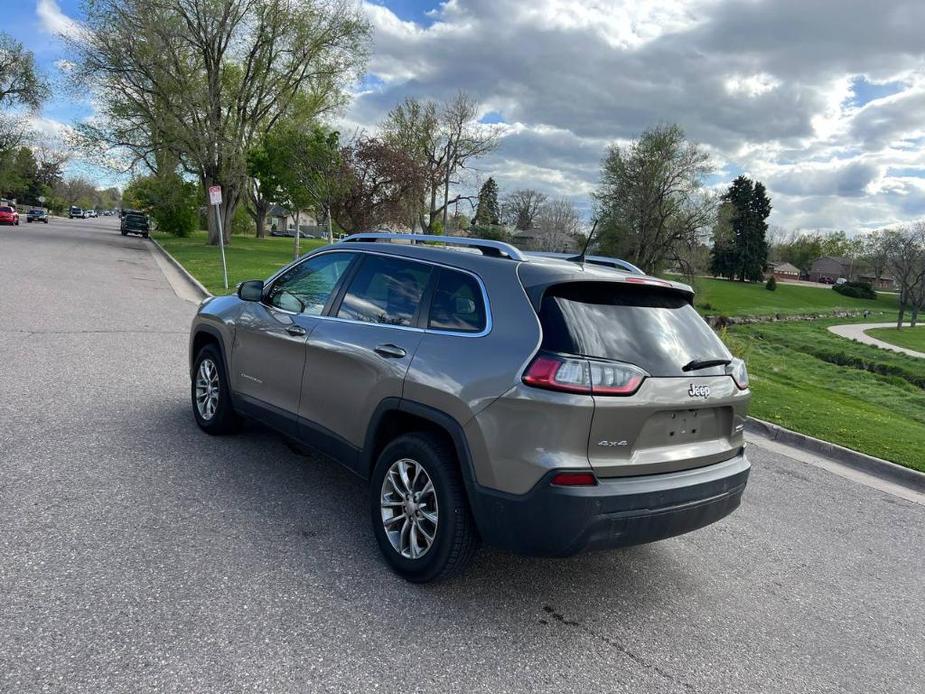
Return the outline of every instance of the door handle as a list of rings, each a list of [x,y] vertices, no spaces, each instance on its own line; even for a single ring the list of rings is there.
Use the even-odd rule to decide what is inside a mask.
[[[292,324],[287,327],[286,330],[290,335],[297,336],[306,336],[306,330],[298,325]]]
[[[406,356],[406,350],[393,344],[382,344],[375,347],[374,351],[381,356],[389,358],[401,358]]]

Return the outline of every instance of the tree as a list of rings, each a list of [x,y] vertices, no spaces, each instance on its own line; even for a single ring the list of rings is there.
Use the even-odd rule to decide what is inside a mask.
[[[337,174],[337,193],[333,196],[332,215],[342,229],[348,232],[356,232],[373,229],[381,225],[401,222],[404,216],[407,197],[420,189],[423,173],[411,157],[404,151],[381,139],[363,137],[342,148],[340,154],[340,168]]]
[[[92,207],[96,190],[94,185],[90,180],[77,176],[62,180],[54,190],[54,194],[64,202],[64,207],[68,207],[76,205],[83,207]]]
[[[498,187],[493,177],[489,177],[481,187],[478,196],[478,202],[475,215],[475,223],[480,226],[497,226],[501,224],[501,213],[498,198]]]
[[[99,100],[97,123],[81,127],[86,144],[99,149],[118,148],[129,151],[134,164],[164,150],[176,156],[184,170],[197,176],[203,189],[216,184],[223,187],[222,215],[227,236],[245,184],[247,152],[301,98],[317,115],[337,106],[366,59],[369,23],[353,4],[343,0],[95,0],[86,5],[86,19],[79,37],[66,38],[77,67],[72,73],[78,85],[92,85]],[[218,243],[217,226],[209,215],[209,242]]]
[[[299,231],[301,211],[312,209],[318,218],[324,213],[328,221],[329,241],[333,241],[330,212],[331,205],[337,194],[339,182],[337,176],[341,164],[337,132],[327,130],[317,125],[306,130],[299,122],[286,121],[278,124],[262,138],[259,157],[251,160],[253,173],[260,179],[262,185],[280,202],[296,213],[296,230]],[[294,239],[294,255],[298,258],[300,235],[296,233]]]
[[[715,239],[712,264],[713,274],[734,279],[756,281],[761,280],[767,263],[768,247],[766,238],[767,226],[766,220],[771,210],[771,205],[764,186],[761,182],[755,182],[744,176],[739,176],[733,182],[722,198],[722,213],[730,233],[724,233],[721,238]]]
[[[533,228],[535,220],[548,199],[547,195],[533,189],[522,189],[514,191],[506,196],[502,208],[503,218],[506,223],[518,230],[525,231]]]
[[[493,151],[498,143],[495,130],[477,122],[478,102],[471,96],[460,91],[455,98],[443,104],[409,97],[390,111],[381,126],[384,139],[390,144],[408,153],[420,171],[424,172],[420,187],[408,208],[413,227],[416,223],[425,231],[432,232],[434,223],[442,218],[446,227],[448,207],[470,197],[459,194],[450,199],[449,187],[461,181],[454,179],[470,162]]]
[[[22,44],[4,32],[0,32],[0,152],[16,147],[23,141],[25,126],[22,119],[10,114],[8,110],[13,107],[22,106],[35,112],[48,97],[50,92],[48,84],[42,77],[36,67],[33,53],[25,49]]]
[[[899,288],[899,310],[896,328],[901,329],[906,311],[912,309],[911,325],[916,326],[919,311],[925,307],[925,223],[920,222],[909,228],[903,228],[884,232],[884,241],[891,271]]]
[[[565,252],[574,250],[577,238],[581,233],[581,217],[573,202],[567,199],[557,199],[546,203],[538,211],[533,229],[536,233],[536,250],[547,252]]]
[[[703,180],[711,170],[708,155],[695,144],[686,141],[683,130],[675,125],[661,125],[644,132],[639,139],[626,146],[611,145],[604,159],[599,187],[594,195],[598,219],[599,245],[603,252],[626,258],[649,273],[660,271],[669,261],[677,261],[686,248],[692,247],[715,219],[715,202],[703,188]]]
[[[123,195],[125,205],[130,208],[140,209],[148,212],[154,221],[158,230],[167,232],[179,237],[189,236],[198,226],[198,203],[200,197],[197,184],[193,182],[184,180],[177,172],[164,172],[163,173],[134,178],[127,187]]]

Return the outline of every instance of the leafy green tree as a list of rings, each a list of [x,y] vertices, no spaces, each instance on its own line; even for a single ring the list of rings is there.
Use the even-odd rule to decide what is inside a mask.
[[[489,177],[481,187],[478,196],[478,200],[475,217],[475,223],[480,226],[497,226],[501,224],[501,211],[498,196],[498,187],[493,177]]]
[[[23,121],[9,114],[10,107],[23,106],[34,111],[50,96],[50,90],[48,84],[37,70],[33,53],[25,49],[22,44],[4,32],[0,32],[0,153],[22,143],[25,130]]]
[[[756,281],[762,279],[764,270],[767,264],[768,246],[766,238],[767,226],[766,220],[771,210],[770,200],[762,183],[753,181],[745,176],[738,176],[722,198],[730,232],[713,245],[712,274],[733,279]]]
[[[683,130],[678,125],[660,125],[643,132],[639,139],[625,146],[614,145],[609,149],[602,165],[601,182],[594,196],[597,208],[599,249],[606,254],[624,257],[649,273],[658,272],[672,262],[681,265],[689,253],[694,249],[715,219],[715,201],[704,188],[704,179],[712,170],[708,154],[697,145],[686,140]]]
[[[175,156],[185,172],[198,177],[202,189],[221,184],[224,193],[221,211],[227,236],[246,183],[247,152],[301,100],[312,104],[315,116],[328,111],[344,102],[347,87],[354,81],[365,62],[370,33],[369,22],[357,6],[345,0],[94,0],[85,4],[85,19],[80,34],[66,39],[77,68],[72,73],[78,86],[91,86],[99,102],[97,119],[81,128],[85,146],[102,152],[114,148],[129,154],[132,165],[149,161],[155,153],[166,151]],[[218,244],[218,226],[209,214],[209,242]]]
[[[306,128],[297,122],[287,121],[278,124],[262,138],[259,150],[255,151],[250,161],[252,174],[260,180],[263,187],[272,192],[277,201],[296,213],[298,230],[302,211],[312,210],[317,218],[325,217],[328,222],[329,240],[333,242],[330,210],[339,186],[338,174],[341,164],[338,133],[319,126]],[[299,233],[294,237],[294,252],[296,258],[299,254]]]
[[[167,232],[179,237],[186,237],[198,227],[199,188],[195,182],[187,181],[174,171],[157,175],[144,176],[133,179],[123,192],[123,203],[126,207],[143,210],[149,214],[154,221],[158,230]]]

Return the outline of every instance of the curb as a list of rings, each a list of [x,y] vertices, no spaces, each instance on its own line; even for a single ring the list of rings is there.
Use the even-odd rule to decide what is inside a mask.
[[[763,436],[769,439],[816,453],[846,466],[898,484],[918,492],[925,493],[925,473],[920,472],[879,458],[854,451],[850,449],[784,428],[769,422],[749,417],[746,424],[746,431]]]
[[[160,244],[152,237],[149,236],[148,239],[158,250],[180,273],[193,287],[201,295],[203,299],[213,296],[196,278]]]

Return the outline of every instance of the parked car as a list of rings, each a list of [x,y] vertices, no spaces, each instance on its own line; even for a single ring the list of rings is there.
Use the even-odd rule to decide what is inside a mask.
[[[105,210],[102,212],[102,216],[112,216],[113,214],[114,213],[110,210]]]
[[[69,219],[81,218],[80,219],[84,218],[84,212],[80,207],[72,206],[69,209]]]
[[[0,224],[13,225],[19,225],[19,215],[15,207],[8,205],[2,205],[0,208]]]
[[[48,223],[48,215],[47,211],[41,208],[31,208],[27,214],[27,222],[41,222]]]
[[[738,507],[750,471],[743,434],[750,395],[747,372],[693,308],[693,291],[686,285],[597,265],[527,255],[498,241],[401,234],[360,234],[303,256],[266,280],[240,283],[236,294],[206,299],[192,322],[190,341],[191,404],[197,426],[211,435],[236,431],[243,417],[252,417],[338,460],[367,481],[372,531],[389,567],[410,581],[426,582],[462,571],[480,542],[527,554],[560,556],[663,539],[714,523]]]
[[[85,210],[85,217],[88,218],[97,218],[98,214],[96,210],[95,209],[91,209],[89,210]]]
[[[138,234],[148,239],[150,230],[148,217],[144,212],[136,210],[125,210],[121,219],[120,226],[120,231],[123,236],[130,234]]]

